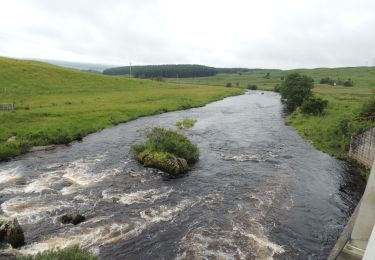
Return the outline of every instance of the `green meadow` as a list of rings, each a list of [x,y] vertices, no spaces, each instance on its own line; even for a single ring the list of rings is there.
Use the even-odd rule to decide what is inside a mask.
[[[328,68],[285,70],[275,70],[257,69],[249,72],[226,74],[218,74],[214,76],[199,78],[169,79],[169,81],[184,84],[202,84],[207,85],[226,86],[228,82],[234,87],[239,87],[246,88],[250,85],[256,84],[260,90],[273,90],[275,85],[283,83],[282,78],[291,73],[296,72],[312,77],[315,83],[314,92],[317,95],[329,101],[327,109],[322,116],[303,115],[299,109],[286,118],[286,123],[295,128],[302,137],[308,140],[318,149],[338,158],[348,159],[347,154],[350,144],[350,136],[360,132],[370,126],[375,124],[375,121],[364,121],[358,119],[358,115],[363,106],[373,94],[375,90],[375,67],[353,67],[351,68]],[[350,79],[354,81],[354,87],[332,86],[323,84],[319,84],[320,79],[329,77],[335,80],[345,80]],[[266,77],[269,72],[269,78]]]
[[[133,79],[94,74],[77,71],[39,62],[0,58],[0,103],[13,103],[16,109],[12,112],[0,112],[0,160],[5,160],[23,153],[32,147],[53,144],[65,144],[75,140],[79,140],[86,135],[114,125],[144,116],[201,106],[228,96],[241,94],[245,90],[238,88],[230,88],[189,84],[176,84],[149,80]]]

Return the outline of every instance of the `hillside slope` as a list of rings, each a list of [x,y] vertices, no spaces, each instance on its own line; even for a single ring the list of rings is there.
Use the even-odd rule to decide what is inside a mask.
[[[40,62],[18,60],[5,58],[0,58],[0,103],[14,103],[16,108],[14,112],[0,112],[0,160],[4,160],[25,152],[32,146],[41,145],[67,143],[104,128],[142,116],[199,106],[229,96],[243,93],[242,89],[231,89],[220,87],[185,85],[178,85],[147,80],[131,79],[85,73]]]

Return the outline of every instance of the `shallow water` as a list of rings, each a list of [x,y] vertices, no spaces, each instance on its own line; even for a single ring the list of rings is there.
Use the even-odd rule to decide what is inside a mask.
[[[10,162],[0,164],[0,198],[2,215],[17,217],[25,232],[27,245],[21,248],[20,252],[31,254],[42,250],[79,243],[104,259],[319,259],[325,259],[363,192],[364,184],[358,177],[358,173],[347,164],[316,150],[307,142],[301,139],[293,129],[285,125],[279,95],[274,93],[251,91],[244,95],[227,98],[200,108],[141,118],[86,137],[82,142],[50,151],[29,153]],[[137,163],[129,152],[129,146],[143,140],[146,130],[156,126],[174,128],[175,122],[187,117],[198,119],[197,125],[184,132],[194,143],[198,144],[201,154],[200,160],[185,177],[172,180],[157,170],[145,169]],[[63,214],[75,210],[85,215],[88,220],[78,225],[62,225],[58,220]]]

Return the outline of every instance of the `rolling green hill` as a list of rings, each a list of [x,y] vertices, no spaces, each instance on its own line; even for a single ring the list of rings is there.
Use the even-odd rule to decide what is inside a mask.
[[[0,103],[13,103],[16,108],[14,112],[0,112],[0,160],[4,160],[25,152],[32,146],[67,143],[104,128],[142,116],[199,106],[232,95],[241,94],[245,90],[220,87],[174,84],[145,80],[99,75],[77,71],[40,62],[0,58]]]

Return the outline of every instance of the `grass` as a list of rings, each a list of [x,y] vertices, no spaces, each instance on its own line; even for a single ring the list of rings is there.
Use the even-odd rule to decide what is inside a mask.
[[[75,140],[79,140],[86,135],[114,125],[144,116],[201,106],[228,96],[242,94],[244,90],[236,88],[217,87],[188,84],[177,84],[137,79],[99,75],[59,67],[40,62],[17,60],[0,57],[0,103],[14,103],[16,108],[14,112],[0,112],[0,161],[5,160],[23,153],[33,146],[53,144],[65,144]]]
[[[309,115],[303,115],[299,109],[287,118],[286,122],[297,130],[302,137],[308,140],[318,149],[338,158],[348,159],[347,154],[349,147],[351,134],[355,134],[374,124],[374,122],[356,120],[363,106],[369,99],[375,89],[375,67],[354,67],[352,68],[336,68],[332,69],[328,68],[288,70],[267,70],[259,69],[244,73],[238,74],[219,74],[214,76],[201,78],[169,79],[170,82],[174,82],[186,84],[198,84],[224,86],[230,82],[232,86],[238,86],[246,89],[248,85],[257,85],[259,90],[266,90],[270,91],[274,90],[274,86],[283,82],[281,79],[290,73],[297,72],[312,77],[315,82],[314,94],[319,97],[328,100],[328,106],[324,114],[319,116]],[[321,78],[329,77],[336,80],[339,79],[346,80],[350,78],[354,81],[355,87],[344,87],[319,84]],[[270,78],[266,80],[265,75],[270,72]]]
[[[56,250],[48,250],[38,254],[34,256],[17,256],[16,260],[97,260],[98,258],[90,253],[81,249],[76,245],[77,246],[73,246],[62,249]]]
[[[175,124],[178,129],[187,129],[192,127],[196,124],[197,120],[188,118],[186,118],[181,121],[176,122],[176,124]]]
[[[151,132],[147,134],[148,140],[144,143],[132,146],[132,149],[135,153],[139,161],[147,167],[151,167],[159,169],[170,174],[170,175],[177,176],[189,170],[189,165],[191,165],[198,161],[199,157],[199,151],[196,145],[190,142],[188,138],[181,134],[174,131],[162,128],[154,128]]]

